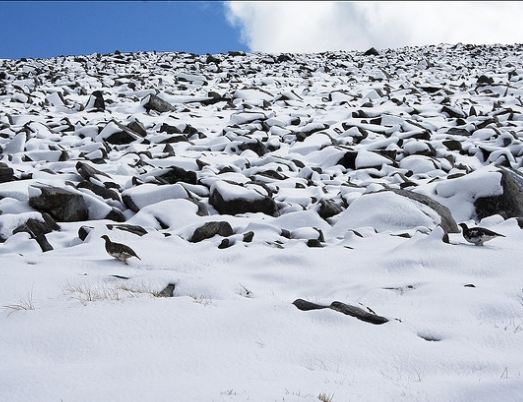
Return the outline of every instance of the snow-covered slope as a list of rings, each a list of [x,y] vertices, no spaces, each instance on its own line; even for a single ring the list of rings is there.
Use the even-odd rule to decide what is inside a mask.
[[[47,59],[0,60],[0,306],[0,401],[174,400],[179,401],[318,401],[321,393],[334,401],[521,400],[523,393],[523,272],[520,265],[523,217],[523,46],[442,45],[375,52],[343,52],[299,55],[225,54],[199,56],[185,53],[120,53]],[[484,226],[504,235],[479,248],[466,242],[459,231],[459,222]],[[101,235],[131,247],[140,256],[126,265],[107,255]],[[297,299],[307,300],[323,308],[303,312]],[[367,321],[366,315],[386,321],[379,326]],[[342,311],[335,300],[351,306]]]

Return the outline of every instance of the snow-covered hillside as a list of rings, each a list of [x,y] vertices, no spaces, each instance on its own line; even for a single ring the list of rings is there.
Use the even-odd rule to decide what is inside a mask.
[[[0,61],[0,396],[1,401],[468,401],[523,401],[523,100],[523,46],[443,45],[393,50],[292,55],[243,54],[130,53]],[[480,247],[466,242],[458,225],[464,222],[503,234]],[[131,258],[127,265],[108,254],[102,235],[132,248],[140,259]]]

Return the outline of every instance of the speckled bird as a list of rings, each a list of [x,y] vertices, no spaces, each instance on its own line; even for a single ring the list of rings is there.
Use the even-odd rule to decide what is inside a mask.
[[[463,236],[468,242],[481,247],[484,243],[497,237],[505,237],[504,235],[497,233],[485,228],[480,227],[476,227],[468,228],[465,223],[461,223],[458,225],[462,228]]]
[[[135,257],[141,260],[141,259],[131,248],[126,245],[120,243],[112,242],[107,235],[100,236],[105,240],[105,248],[108,254],[118,260],[124,262],[126,265],[129,258]]]

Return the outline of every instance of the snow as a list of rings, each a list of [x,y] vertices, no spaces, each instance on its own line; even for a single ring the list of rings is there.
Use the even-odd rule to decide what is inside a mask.
[[[490,400],[495,395],[516,402],[523,384],[520,375],[521,277],[511,262],[522,257],[519,244],[523,239],[520,229],[508,222],[497,229],[511,235],[482,248],[462,244],[450,245],[429,238],[422,248],[415,245],[421,240],[386,237],[360,239],[357,251],[340,247],[309,249],[298,245],[284,250],[255,246],[218,250],[210,244],[191,245],[172,238],[161,239],[120,234],[120,239],[133,246],[143,260],[126,268],[105,256],[101,240],[38,257],[11,256],[8,269],[2,256],[0,304],[16,304],[32,295],[33,311],[3,311],[0,343],[10,347],[1,349],[0,399],[9,401],[74,400],[82,401],[108,399],[113,401],[183,399],[199,401],[222,400],[315,400],[322,391],[342,400],[347,396],[361,400],[428,400]],[[336,300],[365,305],[393,320],[379,327],[327,310],[301,312],[290,304],[296,298],[306,298],[322,304]],[[177,285],[174,298],[156,298],[149,293],[160,289],[173,280]],[[110,277],[114,274],[130,276],[132,282]],[[428,342],[419,336],[441,339]],[[472,282],[476,288],[463,287]],[[88,292],[95,301],[86,300]]]
[[[341,213],[332,229],[334,233],[343,235],[348,229],[355,229],[362,227],[370,226],[374,228],[378,231],[393,231],[409,229],[414,229],[420,227],[432,227],[440,223],[440,219],[438,215],[428,207],[422,208],[414,201],[402,196],[389,192],[379,192],[377,193],[367,194],[355,199],[345,211]]]
[[[254,201],[258,200],[263,199],[265,194],[260,193],[260,191],[253,189],[242,187],[238,185],[229,183],[224,181],[217,181],[212,184],[210,192],[217,191],[221,195],[224,201],[228,201],[240,199],[248,201]],[[264,190],[258,187],[259,190],[264,191]]]
[[[422,186],[414,191],[430,196],[437,201],[451,210],[456,221],[465,221],[471,219],[475,215],[474,202],[477,198],[491,196],[501,195],[503,192],[501,184],[501,173],[493,170],[487,166],[464,176]]]
[[[135,205],[140,208],[166,200],[170,199],[183,198],[187,198],[187,192],[182,185],[178,184],[166,185],[159,186],[148,183],[137,186],[123,192],[123,196],[127,196],[130,197]]]
[[[148,205],[140,210],[139,212],[128,221],[131,224],[135,224],[147,227],[160,228],[157,222],[157,218],[172,229],[176,229],[193,224],[198,217],[196,215],[197,209],[197,205],[189,201],[182,199],[168,199],[160,202]]]
[[[0,60],[0,70],[6,72],[0,97],[0,392],[0,401],[18,402],[37,401],[318,401],[319,394],[332,395],[332,401],[522,401],[523,389],[522,239],[521,220],[502,210],[477,222],[476,199],[502,194],[501,166],[523,173],[522,46],[472,46],[459,44],[380,50],[380,56],[364,56],[360,51],[313,54],[220,54],[210,63],[207,55],[156,52],[122,53],[21,60]],[[44,235],[53,250],[42,252],[41,236],[11,232],[29,219],[42,220],[43,215],[27,203],[45,184],[83,195],[90,220],[57,223],[60,228]],[[427,206],[403,196],[405,190],[425,195],[447,207],[454,220],[503,234],[480,247],[467,243],[461,233],[443,233],[440,216]],[[333,310],[300,311],[291,303],[299,298],[327,306],[337,300],[386,317],[389,322],[376,326]],[[227,201],[267,201],[271,213],[220,214],[210,201],[215,190]],[[196,243],[187,241],[207,222],[228,222],[232,236],[217,235]],[[101,235],[130,247],[138,254],[125,265],[107,254]],[[131,136],[129,144],[110,144],[107,139],[137,121],[147,130],[145,138]],[[143,105],[153,93],[171,105],[166,112],[146,111]],[[79,160],[108,175],[83,179],[76,168]],[[107,199],[86,188],[93,184],[104,188],[117,197]],[[105,98],[105,110],[93,110],[95,90]],[[174,297],[158,297],[167,284],[175,284]],[[495,85],[477,85],[482,74],[494,78]],[[159,177],[169,171],[173,185]],[[186,174],[172,171],[173,165],[191,172]],[[183,134],[168,134],[167,124]],[[342,208],[329,210],[327,199]]]
[[[358,151],[355,164],[357,169],[360,168],[364,168],[371,167],[380,166],[384,164],[391,164],[392,162],[391,160],[378,154],[364,150]]]
[[[415,173],[426,173],[436,169],[436,167],[432,159],[429,158],[429,157],[417,155],[410,155],[400,161],[400,167],[404,169],[410,170]]]

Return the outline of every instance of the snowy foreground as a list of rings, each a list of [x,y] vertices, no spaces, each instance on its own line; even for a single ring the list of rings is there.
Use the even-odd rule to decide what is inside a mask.
[[[360,51],[306,55],[225,54],[204,57],[181,53],[110,54],[35,60],[0,61],[0,394],[2,401],[523,401],[523,111],[523,46],[477,47],[460,45],[403,49],[364,55]],[[388,319],[379,326],[329,308],[303,312],[292,304],[297,298],[327,306],[336,300]],[[479,247],[466,242],[456,223],[485,227],[503,235]],[[107,254],[101,235],[130,247],[139,255],[126,265]]]

